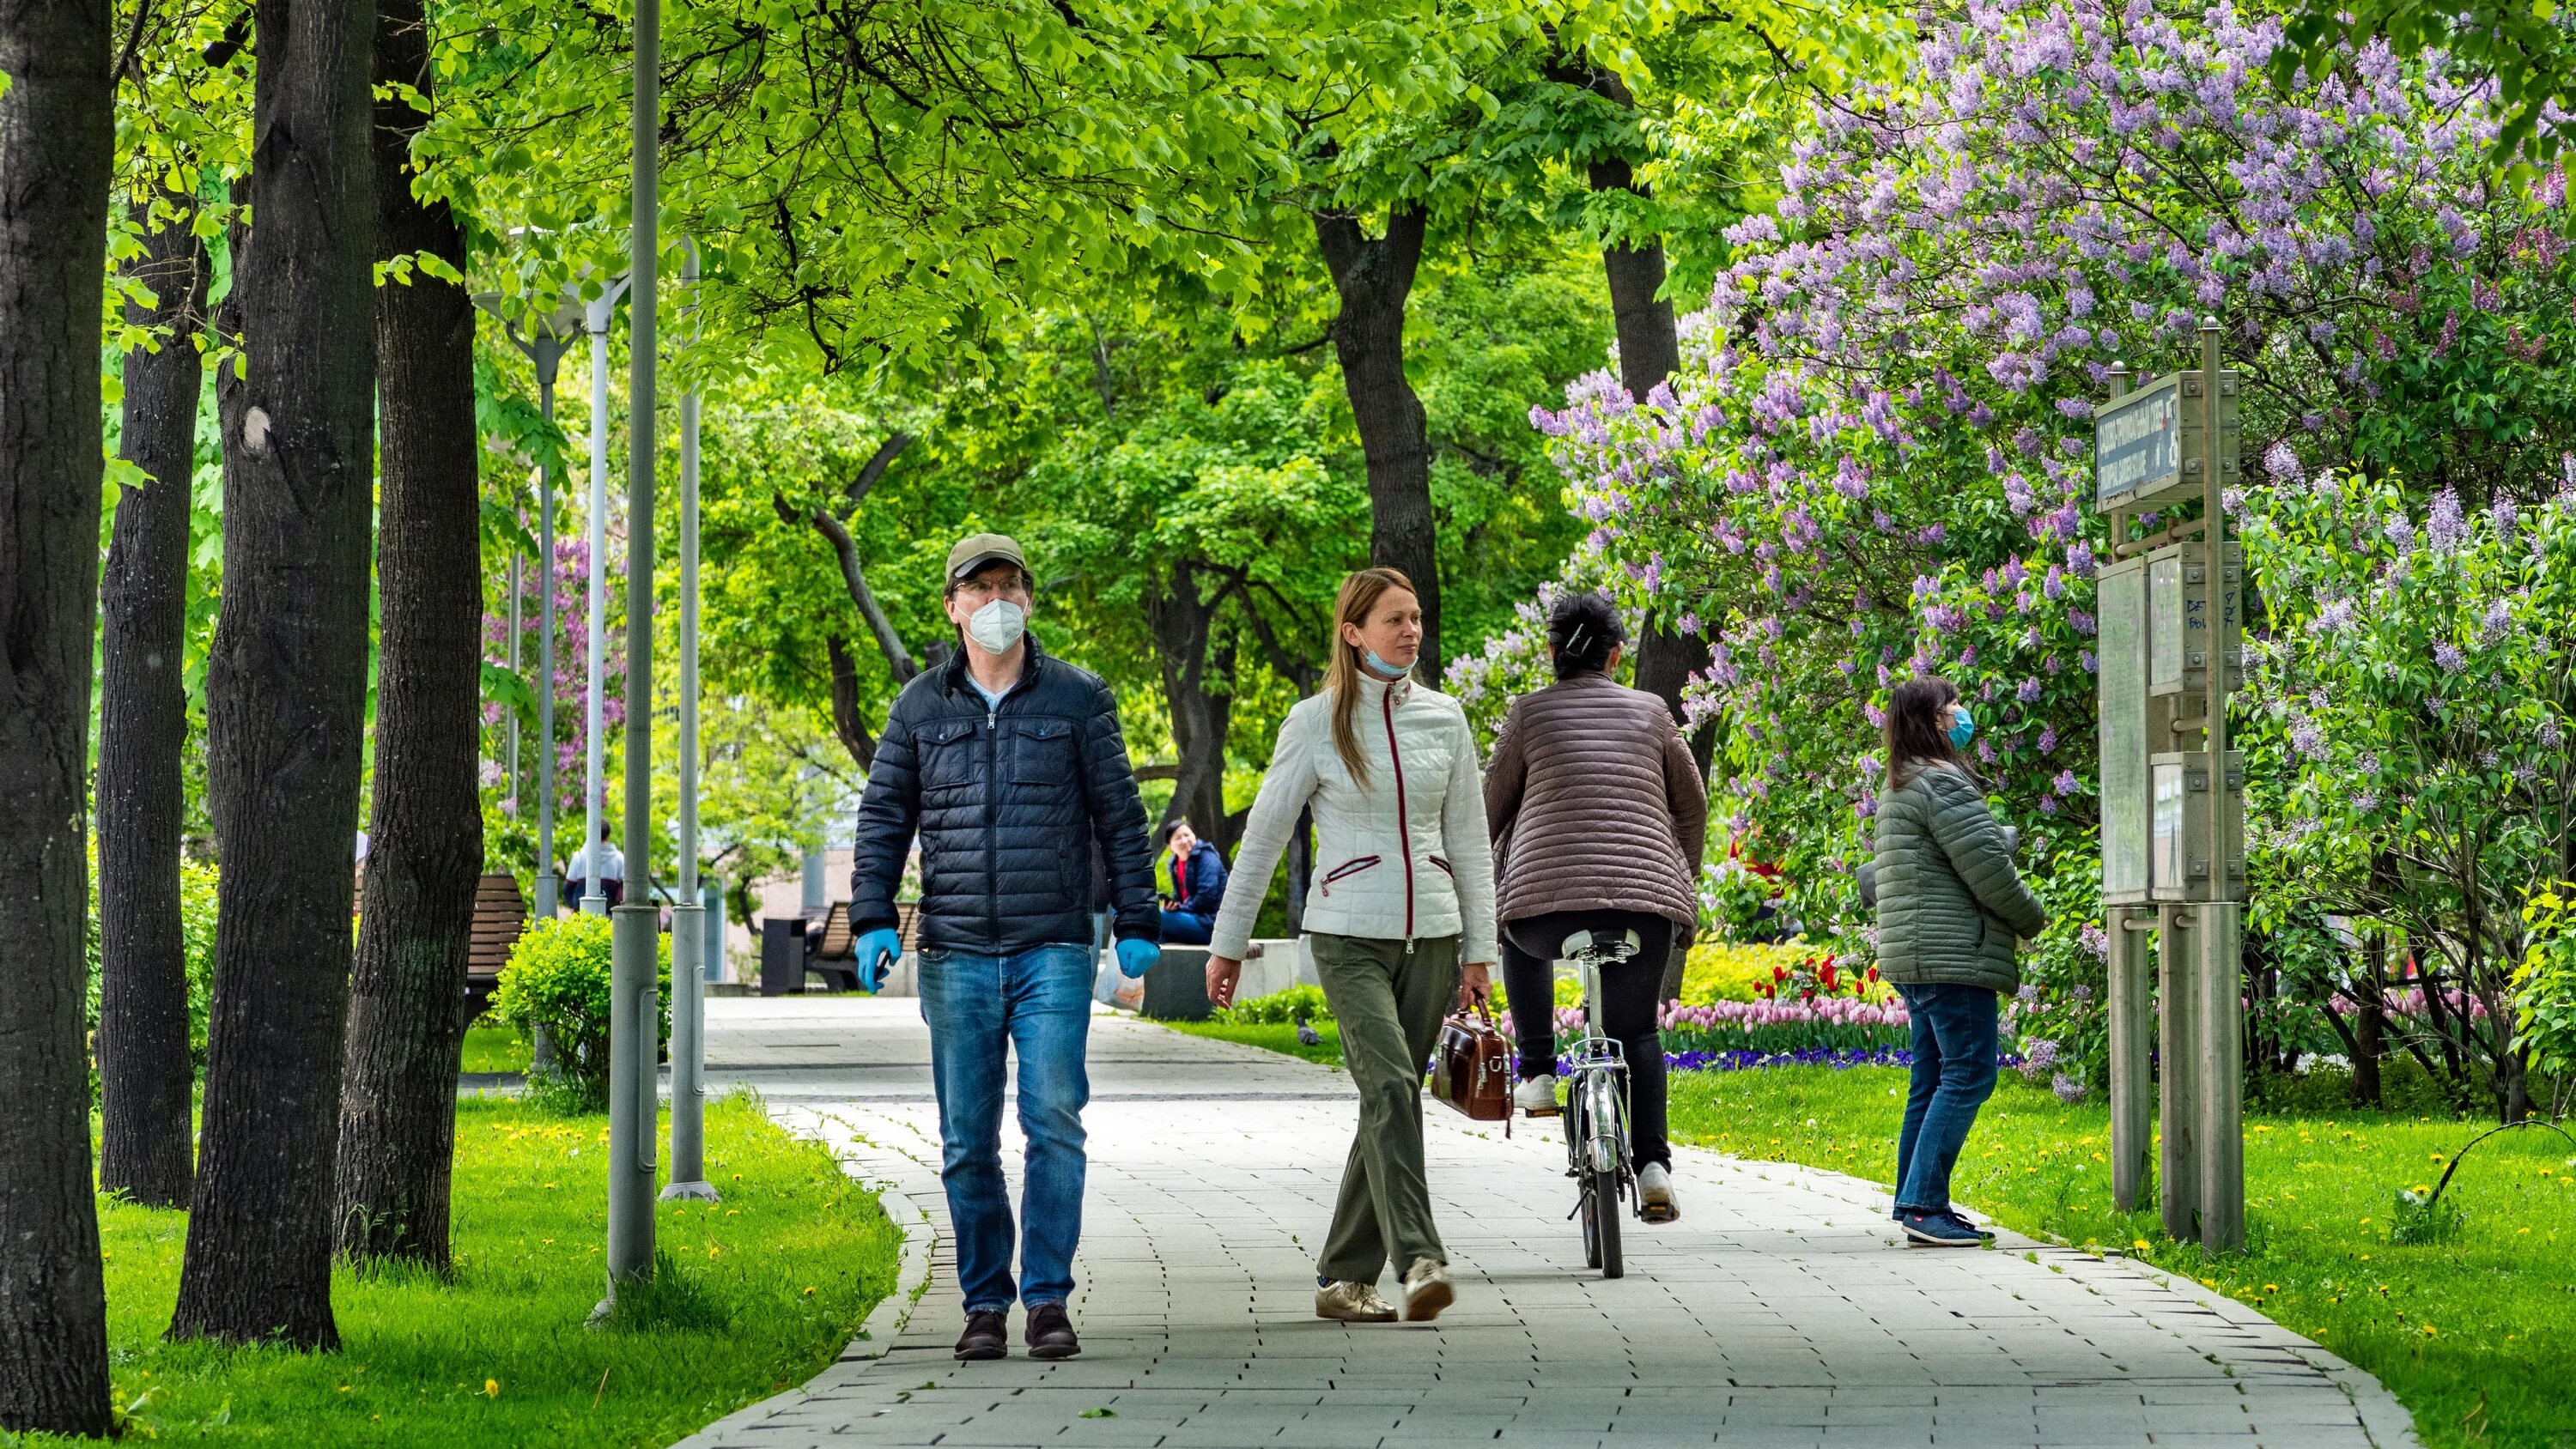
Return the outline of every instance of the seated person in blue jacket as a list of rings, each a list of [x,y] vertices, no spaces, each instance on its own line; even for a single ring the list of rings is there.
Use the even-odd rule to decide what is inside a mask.
[[[1200,839],[1188,819],[1173,821],[1167,834],[1170,853],[1168,863],[1174,890],[1162,901],[1161,915],[1164,941],[1177,944],[1209,944],[1227,881],[1227,869],[1216,847]]]

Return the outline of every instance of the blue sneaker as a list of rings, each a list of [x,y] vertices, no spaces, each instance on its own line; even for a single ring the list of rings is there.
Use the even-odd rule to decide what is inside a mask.
[[[1946,1214],[1953,1222],[1979,1235],[1982,1240],[1990,1242],[1995,1238],[1994,1232],[1971,1221],[1952,1207]]]
[[[1976,1248],[1984,1246],[1988,1240],[1972,1227],[1943,1211],[1908,1211],[1901,1220],[1910,1247],[1947,1248]]]

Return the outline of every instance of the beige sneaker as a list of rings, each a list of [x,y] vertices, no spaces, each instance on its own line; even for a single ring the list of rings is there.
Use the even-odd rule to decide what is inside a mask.
[[[1637,1183],[1643,1221],[1652,1224],[1677,1222],[1679,1215],[1677,1198],[1668,1169],[1662,1163],[1648,1163],[1638,1170]]]
[[[1430,1321],[1454,1301],[1454,1289],[1442,1263],[1426,1258],[1417,1261],[1404,1277],[1404,1319],[1413,1322]]]
[[[1379,1295],[1374,1284],[1351,1281],[1336,1281],[1317,1288],[1314,1313],[1320,1318],[1348,1322],[1394,1322],[1398,1316],[1396,1310]]]

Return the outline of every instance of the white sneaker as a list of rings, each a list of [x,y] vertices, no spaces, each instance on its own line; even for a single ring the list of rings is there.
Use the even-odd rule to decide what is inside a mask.
[[[1512,1101],[1515,1109],[1529,1116],[1535,1117],[1559,1115],[1560,1109],[1556,1092],[1556,1077],[1551,1075],[1526,1079],[1515,1088]]]
[[[1380,1296],[1374,1284],[1351,1281],[1335,1281],[1318,1288],[1315,1301],[1316,1317],[1347,1322],[1391,1322],[1397,1319],[1397,1311]]]
[[[1640,1168],[1636,1177],[1643,1220],[1651,1224],[1671,1223],[1679,1219],[1677,1199],[1668,1169],[1662,1163],[1649,1163]]]
[[[1404,1277],[1404,1320],[1414,1322],[1430,1321],[1454,1301],[1454,1289],[1442,1263],[1426,1258],[1417,1261]]]

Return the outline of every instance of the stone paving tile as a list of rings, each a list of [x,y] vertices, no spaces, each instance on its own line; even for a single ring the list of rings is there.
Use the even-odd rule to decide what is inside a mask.
[[[1555,1128],[1502,1135],[1429,1107],[1429,1170],[1460,1300],[1434,1325],[1339,1325],[1311,1318],[1312,1254],[1322,1240],[1353,1117],[1346,1077],[1324,1068],[1105,1015],[1094,1018],[1087,1210],[1073,1308],[1086,1353],[1069,1363],[953,1363],[957,1300],[924,1033],[910,1001],[710,1002],[710,1080],[756,1084],[784,1124],[833,1145],[854,1172],[918,1203],[936,1234],[928,1291],[892,1344],[858,1345],[804,1389],[753,1406],[682,1442],[689,1449],[1085,1446],[1329,1449],[1712,1444],[1755,1449],[2416,1449],[2406,1417],[2367,1376],[2241,1306],[2134,1268],[2006,1235],[2000,1252],[1907,1251],[1887,1221],[1885,1193],[1832,1174],[1683,1150],[1674,1164],[1688,1217],[1667,1228],[1628,1224],[1629,1273],[1615,1282],[1583,1270]],[[1005,1137],[1016,1190],[1016,1131]]]

